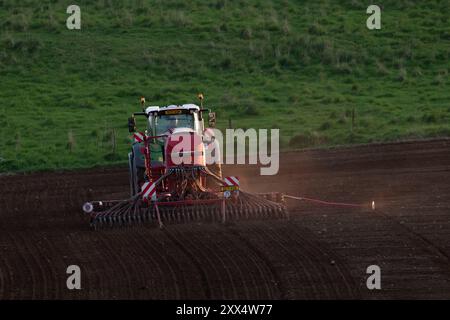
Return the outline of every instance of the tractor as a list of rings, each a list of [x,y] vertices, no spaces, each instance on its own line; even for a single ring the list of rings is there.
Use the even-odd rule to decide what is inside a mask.
[[[93,201],[83,204],[83,211],[90,215],[90,223],[92,227],[110,226],[149,222],[154,223],[161,227],[168,223],[174,223],[196,221],[218,221],[224,223],[232,220],[270,218],[286,218],[288,214],[281,194],[276,192],[261,194],[251,194],[240,189],[239,178],[235,176],[222,177],[220,146],[215,137],[216,114],[208,109],[203,108],[203,95],[199,93],[200,106],[193,104],[158,106],[147,106],[144,96],[140,100],[142,111],[133,113],[128,120],[129,131],[134,137],[128,157],[130,192],[130,198],[125,200],[111,201]],[[136,117],[146,118],[146,127],[144,131],[138,131],[136,124]],[[205,116],[207,112],[208,128],[205,128]]]

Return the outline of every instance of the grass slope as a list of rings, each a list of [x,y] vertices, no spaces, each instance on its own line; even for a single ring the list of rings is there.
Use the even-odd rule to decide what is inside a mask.
[[[0,0],[0,171],[20,171],[84,167],[125,162],[129,142],[126,121],[131,112],[139,110],[138,97],[144,94],[153,105],[194,102],[196,92],[204,92],[207,106],[218,112],[219,127],[225,128],[231,118],[233,127],[250,128],[280,128],[282,148],[286,148],[355,143],[450,135],[450,95],[448,74],[450,70],[450,1],[416,1],[394,0],[377,2],[382,8],[382,30],[371,31],[366,28],[366,8],[372,1],[291,1],[259,0],[239,1],[215,0],[211,1],[131,0],[76,1],[82,11],[82,31],[66,30],[66,7],[73,2],[53,0],[31,1]],[[355,110],[355,121],[352,127],[352,110]]]

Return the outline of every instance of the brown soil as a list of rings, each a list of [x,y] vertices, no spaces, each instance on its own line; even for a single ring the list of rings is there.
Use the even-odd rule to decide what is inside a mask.
[[[0,299],[297,299],[450,298],[450,140],[437,140],[286,153],[282,154],[280,171],[277,176],[260,176],[256,166],[235,166],[226,168],[226,173],[240,176],[244,189],[255,192],[276,191],[333,201],[363,203],[375,200],[378,210],[320,206],[305,202],[289,202],[292,208],[290,220],[242,222],[228,225],[214,224],[193,224],[171,225],[162,230],[152,227],[139,227],[93,231],[88,227],[88,219],[81,211],[81,206],[86,200],[124,197],[128,190],[127,170],[122,168],[56,173],[41,173],[0,177]],[[73,264],[79,265],[82,272],[82,290],[69,291],[66,287],[66,267]],[[366,268],[373,263],[381,268],[381,290],[367,290],[366,285]]]

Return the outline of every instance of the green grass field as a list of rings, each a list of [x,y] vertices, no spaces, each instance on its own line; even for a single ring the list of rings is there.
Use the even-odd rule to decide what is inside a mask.
[[[126,121],[131,112],[139,110],[139,95],[145,95],[148,103],[155,105],[195,103],[198,91],[205,94],[205,105],[217,112],[219,128],[226,128],[230,118],[234,128],[280,128],[281,144],[283,149],[395,140],[450,135],[450,92],[449,87],[450,55],[450,1],[421,1],[403,0],[376,1],[382,8],[382,29],[370,31],[366,27],[368,1],[289,1],[264,0],[238,1],[224,0],[202,1],[143,0],[63,1],[54,0],[30,1],[0,0],[0,171],[22,171],[73,168],[125,163],[130,141]],[[70,3],[81,6],[82,30],[66,30],[66,8]],[[355,121],[352,127],[352,111],[355,110]]]

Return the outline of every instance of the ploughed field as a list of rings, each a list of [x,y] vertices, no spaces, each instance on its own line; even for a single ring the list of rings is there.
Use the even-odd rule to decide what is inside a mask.
[[[410,142],[284,153],[280,157],[280,173],[275,176],[260,176],[257,166],[229,166],[225,168],[226,174],[240,176],[242,189],[254,192],[280,191],[290,195],[317,198],[324,200],[355,203],[369,203],[376,200],[377,210],[319,205],[288,200],[291,214],[290,220],[242,221],[228,224],[194,223],[168,226],[162,230],[152,226],[91,230],[81,208],[84,201],[126,197],[129,189],[127,168],[111,168],[58,173],[40,173],[0,177],[0,299],[297,299],[450,298],[450,139]],[[78,265],[81,269],[81,290],[68,290],[66,285],[68,265]],[[368,290],[366,268],[377,264],[381,270],[381,290]]]

